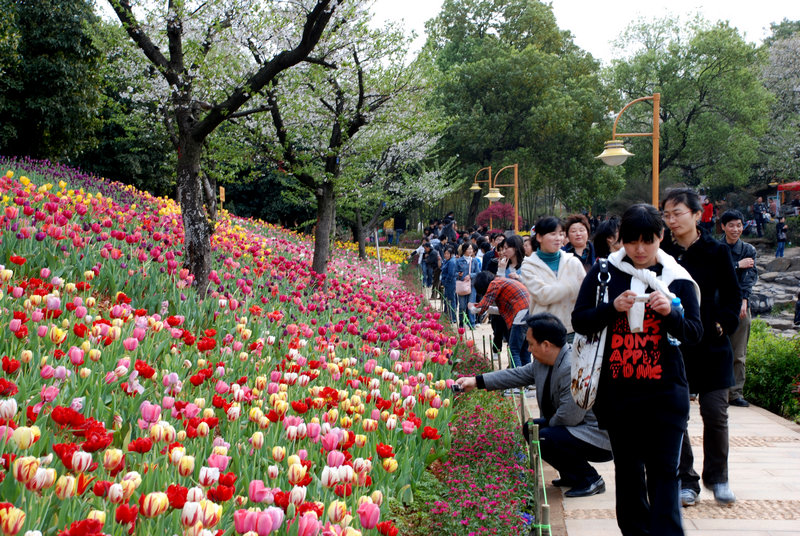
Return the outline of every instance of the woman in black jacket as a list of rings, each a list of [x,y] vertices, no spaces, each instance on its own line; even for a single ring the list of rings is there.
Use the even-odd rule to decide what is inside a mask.
[[[608,301],[597,303],[598,276],[602,277],[600,263],[593,264],[583,281],[572,316],[575,332],[587,335],[608,328],[594,411],[600,427],[608,430],[615,464],[617,520],[623,536],[664,535],[683,535],[677,472],[681,442],[685,434],[689,412],[689,392],[679,343],[697,343],[702,335],[698,301],[699,291],[686,270],[659,248],[663,234],[663,223],[658,210],[649,205],[633,205],[622,217],[620,235],[624,248],[608,256]],[[674,297],[680,298],[680,305],[672,301]]]
[[[713,491],[715,499],[722,504],[732,504],[736,499],[728,484],[728,472],[727,463],[729,447],[728,428],[728,388],[734,384],[732,347],[728,337],[736,331],[741,304],[740,290],[729,248],[702,231],[697,223],[702,213],[702,206],[699,195],[688,187],[668,191],[664,203],[663,215],[672,236],[662,244],[662,248],[676,259],[691,275],[701,288],[701,317],[703,324],[703,337],[699,344],[691,344],[682,348],[691,393],[699,393],[700,412],[703,420],[703,448],[704,456],[702,476],[704,485]],[[699,477],[693,468],[693,453],[688,433],[683,442],[679,474],[681,479],[681,500],[684,506],[693,506],[700,491]]]

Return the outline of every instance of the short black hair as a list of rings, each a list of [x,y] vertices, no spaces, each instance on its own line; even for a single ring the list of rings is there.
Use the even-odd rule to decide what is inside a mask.
[[[488,271],[482,271],[474,276],[473,281],[473,286],[476,292],[476,295],[481,295],[485,294],[487,290],[490,283],[494,280],[495,276],[494,274]]]
[[[743,224],[745,220],[743,214],[739,210],[731,209],[724,212],[720,217],[720,221],[723,226],[732,221],[736,220],[740,220]]]
[[[669,202],[674,204],[681,203],[685,204],[693,213],[703,210],[699,194],[691,188],[686,187],[667,189],[666,195],[663,201],[662,208]]]
[[[546,216],[539,219],[534,226],[536,236],[543,236],[555,231],[560,228],[563,230],[564,226],[562,222],[559,218],[552,216]]]
[[[660,238],[662,235],[664,224],[661,214],[654,206],[642,203],[631,206],[627,209],[623,215],[620,224],[619,237],[623,244],[642,240],[647,243],[652,243],[656,238]]]
[[[567,331],[560,319],[551,313],[545,312],[528,315],[525,319],[528,329],[532,330],[532,335],[535,340],[540,343],[547,341],[557,347],[562,348],[567,344]]]
[[[611,217],[610,219],[606,220],[599,224],[595,233],[593,241],[596,256],[599,258],[606,258],[611,253],[607,238],[618,237],[619,227],[619,220],[615,217]]]

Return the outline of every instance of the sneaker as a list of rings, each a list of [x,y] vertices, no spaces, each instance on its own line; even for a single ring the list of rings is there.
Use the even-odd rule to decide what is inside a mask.
[[[680,496],[681,504],[683,507],[694,506],[696,503],[698,493],[694,491],[695,490],[682,488],[680,491]]]
[[[726,482],[724,483],[717,483],[710,486],[714,494],[714,497],[717,502],[722,505],[729,505],[733,504],[736,500],[735,496],[730,488],[728,483]]]

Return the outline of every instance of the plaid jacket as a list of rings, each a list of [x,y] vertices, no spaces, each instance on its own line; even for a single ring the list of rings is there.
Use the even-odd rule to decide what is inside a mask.
[[[528,309],[529,301],[529,294],[524,284],[517,280],[504,278],[495,278],[489,285],[485,294],[481,300],[476,306],[482,313],[491,305],[496,305],[508,328],[511,329],[515,317],[521,310]]]

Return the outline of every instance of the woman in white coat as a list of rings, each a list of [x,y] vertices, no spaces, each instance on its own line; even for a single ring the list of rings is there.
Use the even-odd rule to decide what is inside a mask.
[[[571,339],[574,335],[571,322],[571,315],[585,272],[582,263],[574,254],[561,250],[564,237],[563,225],[559,219],[554,217],[544,217],[537,222],[535,228],[535,237],[538,248],[533,254],[525,258],[520,269],[520,278],[527,288],[530,295],[529,314],[548,312],[554,314],[564,324]]]

